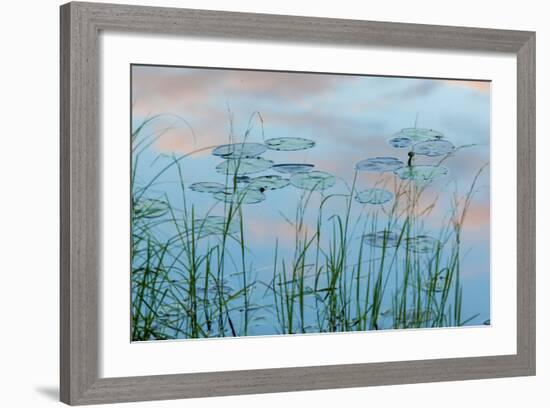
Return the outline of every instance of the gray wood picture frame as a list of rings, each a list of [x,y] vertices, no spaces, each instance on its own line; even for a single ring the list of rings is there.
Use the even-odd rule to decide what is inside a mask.
[[[394,23],[258,14],[87,3],[69,3],[61,7],[61,109],[60,214],[61,218],[60,279],[60,377],[61,401],[72,405],[307,390],[534,375],[535,371],[535,32]],[[98,37],[101,30],[189,36],[363,46],[369,45],[511,53],[517,56],[517,352],[513,355],[272,369],[117,378],[99,378],[98,360],[100,237],[98,205],[100,194],[99,164],[101,160],[99,145],[99,56]]]

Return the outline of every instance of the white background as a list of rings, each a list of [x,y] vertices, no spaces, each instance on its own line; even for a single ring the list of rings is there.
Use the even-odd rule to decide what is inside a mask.
[[[2,127],[2,155],[0,161],[0,176],[2,181],[1,222],[2,291],[0,297],[2,316],[0,368],[3,384],[0,400],[4,406],[51,406],[57,404],[58,358],[58,52],[58,1],[43,0],[28,2],[11,2],[3,6],[1,79]],[[529,0],[507,4],[501,1],[484,2],[465,0],[458,2],[425,1],[361,2],[341,0],[337,2],[255,1],[145,1],[131,0],[136,4],[165,5],[187,7],[377,20],[537,30],[538,110],[538,209],[549,208],[549,196],[544,189],[549,162],[542,154],[550,149],[548,138],[550,127],[543,114],[550,108],[548,77],[543,74],[550,71],[549,46],[550,32],[541,1]],[[544,295],[549,283],[547,259],[542,256],[547,240],[544,234],[545,227],[550,227],[548,212],[538,211],[538,240],[539,256],[537,281],[538,293],[538,377],[353,389],[205,399],[184,402],[187,407],[217,407],[221,404],[238,405],[242,407],[272,406],[305,404],[318,407],[347,403],[366,405],[440,407],[489,406],[510,407],[517,406],[546,407],[550,399],[547,387],[550,381],[550,335],[545,312],[550,309],[550,298]],[[123,406],[177,407],[182,405],[182,401],[129,404]]]

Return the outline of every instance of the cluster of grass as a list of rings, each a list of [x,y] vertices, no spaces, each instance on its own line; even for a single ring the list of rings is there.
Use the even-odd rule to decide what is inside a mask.
[[[238,186],[238,165],[234,173],[226,176],[225,185],[235,198],[200,210],[188,201],[184,174],[186,159],[193,154],[163,156],[166,165],[148,180],[140,180],[139,171],[142,155],[161,134],[146,134],[145,129],[159,117],[152,117],[136,128],[132,135],[132,247],[132,341],[233,336],[244,336],[257,333],[268,334],[312,333],[457,326],[466,324],[477,316],[462,317],[462,289],[460,277],[462,228],[483,167],[472,181],[470,189],[462,196],[455,194],[448,213],[442,223],[436,245],[420,252],[411,246],[414,239],[425,230],[424,223],[436,205],[435,201],[426,205],[423,195],[430,184],[393,178],[394,201],[391,206],[364,206],[357,212],[357,172],[345,193],[327,194],[313,189],[301,192],[294,215],[281,220],[293,226],[294,238],[292,256],[285,256],[281,250],[282,243],[275,237],[271,273],[255,270],[249,259],[246,232],[246,205],[242,204],[247,190]],[[168,173],[176,176],[179,197],[168,196],[162,189],[162,176]],[[213,226],[207,218],[223,205],[223,218]],[[378,233],[383,237],[376,245],[368,245],[366,237]],[[345,210],[335,213],[328,208],[335,202]],[[316,220],[314,229],[304,220],[312,218]],[[250,123],[242,141],[247,139],[252,127]],[[390,233],[396,234],[398,240],[390,239]]]

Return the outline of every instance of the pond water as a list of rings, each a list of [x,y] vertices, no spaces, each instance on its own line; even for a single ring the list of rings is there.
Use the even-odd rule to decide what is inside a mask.
[[[290,73],[133,65],[132,152],[132,337],[133,341],[217,337],[481,325],[490,319],[489,130],[489,93],[480,82]]]

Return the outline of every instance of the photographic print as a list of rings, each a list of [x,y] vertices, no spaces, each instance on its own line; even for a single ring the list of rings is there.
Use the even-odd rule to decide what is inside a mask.
[[[297,72],[132,64],[131,71],[131,341],[286,335],[490,325],[490,144],[491,98],[489,81],[398,77],[333,73]]]

